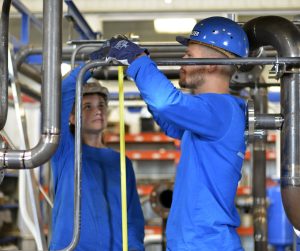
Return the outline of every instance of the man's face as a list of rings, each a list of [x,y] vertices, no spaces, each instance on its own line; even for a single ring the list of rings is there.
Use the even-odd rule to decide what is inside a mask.
[[[206,66],[196,65],[192,65],[194,66],[182,66],[180,69],[180,74],[179,83],[180,87],[189,89],[193,89],[192,90],[196,88],[204,82],[204,74],[206,70]],[[206,47],[199,44],[191,43],[190,43],[187,48],[187,49],[183,58],[203,58],[208,57],[206,53],[205,54]]]
[[[98,134],[104,130],[107,126],[107,105],[104,98],[100,95],[96,94],[90,94],[92,95],[87,95],[83,96],[82,105],[82,130],[83,134],[87,133],[88,134]],[[75,118],[74,114],[71,114],[70,118],[70,122],[73,123],[75,122]]]

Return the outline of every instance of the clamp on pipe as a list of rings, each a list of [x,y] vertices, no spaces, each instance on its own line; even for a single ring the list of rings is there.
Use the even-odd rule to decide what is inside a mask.
[[[284,120],[281,114],[256,114],[253,100],[249,100],[247,101],[246,116],[246,128],[249,129],[245,131],[246,141],[248,142],[252,142],[257,138],[261,138],[265,136],[266,136],[266,130],[280,130],[283,124]]]

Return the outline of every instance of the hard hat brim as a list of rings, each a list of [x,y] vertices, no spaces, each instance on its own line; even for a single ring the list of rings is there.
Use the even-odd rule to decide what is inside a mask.
[[[176,36],[176,41],[185,46],[188,46],[190,39],[186,37],[180,36]]]

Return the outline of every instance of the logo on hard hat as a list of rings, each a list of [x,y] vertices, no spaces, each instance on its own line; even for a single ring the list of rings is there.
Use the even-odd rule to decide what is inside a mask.
[[[191,36],[198,36],[199,35],[199,31],[193,30],[191,34]]]
[[[113,47],[119,50],[123,48],[126,48],[128,46],[128,42],[129,41],[123,40],[120,41]]]

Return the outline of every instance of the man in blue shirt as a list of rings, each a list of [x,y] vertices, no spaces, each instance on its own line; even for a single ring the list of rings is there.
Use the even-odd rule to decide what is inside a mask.
[[[122,232],[120,170],[120,154],[104,145],[102,138],[102,134],[107,125],[107,114],[109,94],[107,89],[97,82],[85,83],[83,88],[82,115],[82,168],[81,223],[80,238],[75,250],[82,251],[122,251]],[[54,207],[52,213],[52,239],[50,245],[50,250],[61,250],[69,245],[73,237],[74,199],[74,136],[73,132],[75,120],[74,107],[76,78],[81,67],[77,67],[63,80],[62,88],[61,138],[59,146],[52,160],[52,169],[54,185]],[[143,251],[144,225],[144,220],[139,199],[136,188],[136,183],[131,161],[126,159],[127,190],[128,240],[128,250]],[[92,75],[87,72],[85,82]]]
[[[245,126],[245,103],[242,99],[229,95],[229,83],[234,70],[234,66],[224,65],[205,65],[181,66],[179,84],[183,88],[190,90],[190,93],[185,93],[175,88],[165,75],[158,70],[156,64],[147,56],[148,51],[141,48],[124,37],[120,36],[108,41],[102,50],[109,48],[106,58],[128,64],[127,75],[134,80],[153,117],[167,135],[181,140],[181,157],[177,169],[172,204],[167,223],[166,235],[167,241],[167,250],[177,251],[242,250],[241,242],[236,230],[240,223],[239,216],[234,203],[238,183],[241,177],[241,169],[246,148],[244,136]],[[194,28],[189,38],[177,37],[177,41],[187,47],[184,58],[220,58],[247,57],[248,51],[248,39],[242,28],[236,23],[229,19],[221,17],[211,17],[198,22]],[[97,56],[101,57],[101,49]]]

